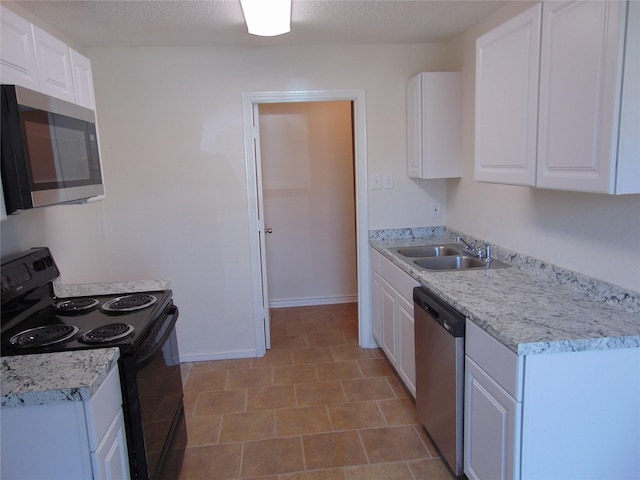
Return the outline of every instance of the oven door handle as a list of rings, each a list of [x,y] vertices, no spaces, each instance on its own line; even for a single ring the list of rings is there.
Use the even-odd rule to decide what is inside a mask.
[[[169,310],[169,312],[166,317],[161,328],[161,336],[159,342],[154,338],[147,339],[147,342],[153,342],[153,347],[150,351],[141,357],[136,359],[136,369],[139,370],[145,367],[152,360],[156,353],[162,349],[165,343],[173,331],[179,315],[179,310],[177,306],[173,305]],[[165,328],[164,325],[168,325]]]

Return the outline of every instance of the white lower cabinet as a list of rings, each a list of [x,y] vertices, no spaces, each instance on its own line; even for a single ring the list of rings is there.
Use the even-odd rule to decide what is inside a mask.
[[[375,250],[371,248],[372,274],[372,321],[374,338],[383,350],[410,392],[415,398],[415,357],[413,311],[413,288],[420,285],[413,278],[380,254]]]
[[[125,432],[122,412],[118,412],[107,432],[95,451],[92,452],[92,463],[95,479],[108,480],[113,480],[123,478],[127,478],[128,472],[128,456]]]
[[[397,328],[398,305],[397,296],[397,291],[382,278],[381,279],[381,321],[382,331],[381,346],[387,356],[393,365],[397,366],[397,351],[398,347]]]
[[[520,423],[521,403],[517,401],[502,388],[483,370],[466,355],[465,362],[465,390],[466,400],[465,423],[465,472],[469,479],[483,479],[504,480],[519,477],[518,464],[515,451]]]
[[[122,409],[122,399],[117,365],[111,371],[100,387],[88,400],[58,402],[41,405],[3,408],[1,421],[2,447],[2,480],[20,479],[76,480],[124,480],[130,478],[127,447]]]
[[[413,302],[412,297],[410,301],[403,297],[399,296],[398,299],[397,312],[398,344],[397,365],[396,367],[405,384],[414,397],[416,389],[415,384],[416,375],[415,358],[415,342]],[[411,293],[414,287],[410,287]]]
[[[380,295],[381,279],[379,274],[374,266],[372,264],[371,277],[371,295],[372,299],[371,306],[372,332],[375,339],[379,346],[381,337],[382,339],[381,328]],[[373,259],[373,253],[372,255],[372,261]]]
[[[469,479],[487,480],[506,479],[600,479],[605,480],[638,478],[640,470],[640,354],[640,348],[624,348],[570,352],[548,353],[518,356],[472,322],[467,321],[465,352],[465,442],[464,471]]]

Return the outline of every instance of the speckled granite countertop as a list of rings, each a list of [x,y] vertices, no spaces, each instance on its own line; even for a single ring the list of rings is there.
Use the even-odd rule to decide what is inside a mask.
[[[83,401],[89,399],[103,382],[112,368],[116,367],[120,353],[118,348],[106,348],[52,353],[2,357],[1,385],[2,395],[0,406],[5,407],[19,407],[31,405],[42,405],[50,403],[68,401]]]
[[[82,296],[102,295],[128,293],[168,290],[171,286],[170,280],[146,280],[122,282],[104,283],[74,284],[61,284],[58,279],[54,284],[54,289],[56,297],[61,298],[66,298]]]
[[[392,252],[389,247],[455,242],[455,232],[448,232],[441,228],[429,229],[405,229],[401,231],[377,231],[370,234],[370,245],[419,282],[427,289],[443,299],[518,355],[620,348],[640,348],[640,294],[585,277],[493,245],[493,258],[513,264],[511,268],[483,270],[421,272]],[[463,236],[468,241],[478,241],[468,236]]]

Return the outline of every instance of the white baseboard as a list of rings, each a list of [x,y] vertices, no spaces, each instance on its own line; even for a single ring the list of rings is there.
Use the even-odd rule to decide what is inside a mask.
[[[312,297],[288,299],[270,299],[269,304],[269,308],[281,308],[301,306],[308,306],[325,305],[349,303],[357,303],[358,299],[357,293],[352,295],[342,295],[323,297]]]
[[[210,353],[194,354],[180,354],[180,363],[199,362],[205,361],[222,360],[249,358],[257,358],[256,350],[240,350],[236,351],[231,351]]]

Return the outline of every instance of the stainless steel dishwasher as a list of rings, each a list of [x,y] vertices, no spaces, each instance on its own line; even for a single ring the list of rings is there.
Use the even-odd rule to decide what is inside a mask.
[[[417,412],[420,420],[453,472],[458,476],[463,474],[463,402],[464,380],[464,343],[465,317],[450,306],[423,288],[417,287],[413,290],[415,341],[416,376],[416,402]]]

